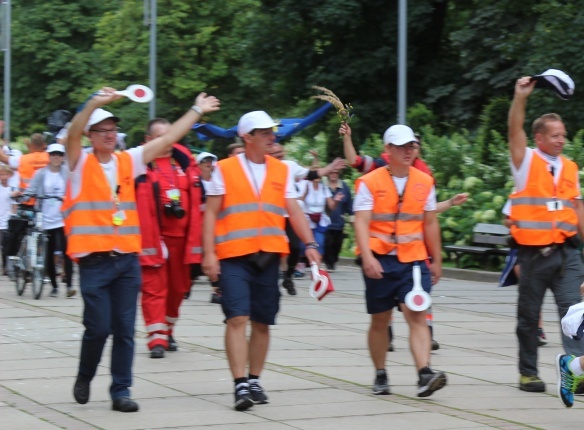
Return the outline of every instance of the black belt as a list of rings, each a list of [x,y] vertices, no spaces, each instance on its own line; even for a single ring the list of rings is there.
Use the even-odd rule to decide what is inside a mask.
[[[126,253],[122,253],[115,251],[104,251],[102,252],[97,252],[91,253],[83,257],[79,258],[79,264],[85,264],[99,260],[107,258],[114,258],[122,255],[126,255]]]

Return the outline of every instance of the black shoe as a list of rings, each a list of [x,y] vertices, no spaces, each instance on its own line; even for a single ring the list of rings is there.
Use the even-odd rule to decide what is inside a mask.
[[[172,335],[171,334],[168,338],[168,344],[167,351],[171,351],[172,352],[177,351],[178,347],[178,346]]]
[[[263,389],[260,383],[259,379],[250,379],[248,381],[249,385],[249,389],[252,401],[256,404],[265,404],[269,403],[268,398]]]
[[[431,344],[431,350],[434,351],[438,350],[440,349],[440,345],[436,340],[432,339]]]
[[[428,373],[420,373],[419,376],[417,396],[420,397],[427,397],[446,386],[447,382],[446,374],[440,371],[436,373],[430,369]]]
[[[134,401],[127,397],[124,397],[113,400],[112,406],[112,410],[116,411],[125,412],[135,412],[139,411],[139,405]]]
[[[283,280],[282,287],[286,289],[289,295],[297,295],[297,293],[293,282],[291,278],[286,278]]]
[[[394,350],[395,350],[392,342],[391,341],[388,345],[387,351],[390,352],[394,352]]]
[[[50,297],[58,297],[58,289],[54,288],[53,288],[50,294]]]
[[[235,391],[235,403],[234,408],[238,411],[244,411],[252,407],[254,403],[251,397],[250,391],[250,387],[248,383],[241,383],[236,386]]]
[[[335,270],[335,266],[334,264],[326,263],[326,268],[328,272],[334,272]]]
[[[80,404],[85,404],[88,402],[90,395],[90,382],[81,380],[78,377],[74,386],[73,393],[75,400]]]
[[[155,345],[152,349],[150,353],[150,358],[164,358],[165,353],[164,349],[162,345]]]

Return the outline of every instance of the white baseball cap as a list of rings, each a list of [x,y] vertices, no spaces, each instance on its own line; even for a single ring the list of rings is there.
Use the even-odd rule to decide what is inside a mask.
[[[245,114],[241,117],[238,123],[238,135],[241,137],[246,134],[247,134],[256,129],[266,129],[276,127],[280,125],[271,118],[266,112],[262,111],[254,111]]]
[[[208,158],[212,158],[214,163],[216,160],[217,162],[217,156],[211,153],[207,152],[203,152],[199,154],[198,154],[196,158],[197,165],[198,164],[200,164],[204,159]]]
[[[103,121],[110,118],[116,122],[120,122],[120,118],[116,117],[112,113],[100,108],[93,111],[85,128],[85,131],[89,131],[90,127]]]
[[[48,145],[46,152],[50,153],[55,152],[59,152],[66,153],[64,145],[56,143],[55,143]]]
[[[419,142],[415,135],[413,131],[410,127],[403,125],[393,125],[386,130],[383,136],[383,143],[386,145],[393,144],[391,145],[401,146],[411,142]]]
[[[563,100],[569,100],[574,93],[575,85],[571,77],[561,70],[555,69],[549,69],[541,74],[532,76],[532,80],[537,80],[536,88],[551,88],[559,98]]]

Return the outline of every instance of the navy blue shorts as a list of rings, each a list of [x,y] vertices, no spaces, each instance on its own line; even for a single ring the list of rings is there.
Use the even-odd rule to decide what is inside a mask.
[[[221,273],[219,277],[219,284],[222,294],[222,308],[227,320],[239,316],[249,316],[252,321],[274,326],[276,315],[279,310],[280,291],[278,286],[279,266],[279,258],[272,263],[260,270],[244,257],[237,257],[220,260]]]
[[[413,279],[412,270],[414,263],[400,263],[396,255],[375,255],[382,267],[383,271],[383,278],[379,279],[369,278],[363,273],[366,288],[365,294],[367,310],[368,314],[374,314],[388,311],[397,305],[397,303],[404,303],[406,294],[411,291],[413,287]],[[425,261],[421,261],[420,265],[422,277],[421,281],[423,289],[429,294],[431,290],[431,274]]]

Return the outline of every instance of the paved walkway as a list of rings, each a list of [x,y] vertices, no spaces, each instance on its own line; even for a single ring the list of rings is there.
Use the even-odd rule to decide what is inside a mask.
[[[39,300],[33,300],[28,289],[22,297],[17,297],[13,285],[4,278],[0,281],[0,429],[10,430],[79,429],[196,429],[312,430],[375,429],[475,429],[484,428],[515,429],[576,429],[584,423],[584,398],[579,399],[571,410],[566,410],[556,396],[554,357],[560,350],[559,330],[552,300],[547,296],[544,309],[545,327],[550,343],[540,350],[540,375],[547,383],[547,394],[532,394],[519,391],[516,358],[517,350],[514,321],[516,288],[497,289],[494,283],[444,279],[434,291],[435,337],[442,347],[432,355],[433,367],[448,372],[448,386],[425,400],[415,396],[417,378],[406,342],[407,329],[401,315],[395,320],[396,352],[388,354],[388,368],[393,395],[376,397],[369,392],[374,373],[366,347],[368,317],[365,313],[360,274],[356,268],[344,267],[333,274],[337,292],[319,303],[307,295],[308,280],[299,282],[299,296],[283,296],[278,324],[274,329],[268,361],[262,380],[272,403],[257,406],[244,413],[233,411],[232,383],[223,349],[223,323],[219,306],[208,303],[210,289],[206,283],[195,287],[191,299],[184,303],[176,334],[180,349],[159,360],[150,359],[145,346],[145,335],[141,315],[138,320],[133,397],[139,401],[141,412],[133,414],[113,412],[108,398],[109,374],[109,347],[105,354],[99,374],[93,382],[91,402],[80,406],[71,398],[82,331],[81,319],[82,303],[80,298],[49,298],[47,294]]]

